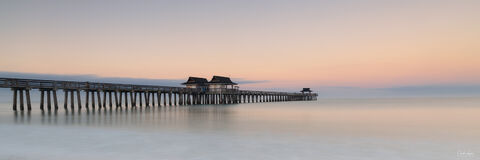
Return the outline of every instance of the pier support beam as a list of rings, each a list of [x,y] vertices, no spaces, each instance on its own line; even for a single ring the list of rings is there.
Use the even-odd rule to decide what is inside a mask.
[[[31,100],[30,93],[30,89],[26,89],[25,92],[26,93],[27,107],[28,111],[31,111]]]
[[[95,108],[95,91],[91,91],[91,101],[92,105],[91,103],[92,107],[92,110],[96,109]]]
[[[116,108],[118,108],[119,107],[119,103],[118,98],[117,91],[114,91],[114,99]]]
[[[67,90],[63,90],[64,92],[64,109],[67,110],[68,110],[67,105],[68,107],[67,103],[68,105],[68,91]]]
[[[212,95],[211,99],[212,97],[212,104],[216,104],[215,98],[216,100],[216,94],[212,94],[211,97]]]
[[[130,93],[131,103],[131,107],[134,107],[135,106],[134,97],[134,91],[131,91]]]
[[[24,111],[24,102],[23,98],[24,100],[23,95],[23,90],[21,89],[17,90],[19,91],[20,97],[20,110],[23,111]]]
[[[169,100],[169,106],[172,106],[172,94],[171,90],[168,94]]]
[[[149,93],[148,92],[144,92],[145,102],[145,106],[148,107],[149,107],[150,103],[149,105]]]
[[[128,92],[124,92],[125,106],[126,110],[128,107]]]
[[[45,92],[42,88],[41,92],[40,101],[40,108],[43,112],[44,108],[44,92]]]
[[[121,91],[118,92],[119,94],[118,107],[122,107],[122,101],[123,103],[122,99],[122,96],[123,92]]]
[[[142,92],[138,92],[139,96],[139,106],[142,107],[143,106],[142,99]]]
[[[82,106],[81,101],[81,93],[79,89],[76,90],[77,96],[78,110],[81,110]]]
[[[206,101],[207,103],[205,104],[211,104],[212,102],[211,98],[211,94],[206,94]]]
[[[137,106],[136,107],[137,103],[137,92],[135,92],[133,93],[134,97],[134,102],[136,108]]]
[[[97,98],[98,108],[101,109],[102,107],[102,101],[100,93],[101,95],[101,91],[99,90],[95,91],[97,92]]]
[[[74,98],[75,100],[74,96],[74,92],[71,90],[70,89],[71,99],[70,97],[71,101],[70,100],[71,104],[71,110],[74,111]]]
[[[164,107],[168,106],[167,105],[167,101],[166,103],[167,99],[166,96],[166,92],[163,92],[163,95]]]
[[[183,105],[182,99],[183,101],[183,96],[181,92],[179,92],[178,94],[179,100],[178,98],[179,102],[178,103],[179,105]]]
[[[13,106],[12,106],[14,111],[18,110],[17,109],[17,89],[12,89],[13,93]]]
[[[51,108],[51,93],[50,92],[52,91],[48,90],[46,91],[47,93],[47,108],[50,112]]]
[[[103,94],[103,105],[102,103],[104,109],[105,108],[106,108],[107,97],[107,93],[104,89]]]
[[[108,91],[109,102],[109,106],[111,110],[113,106],[112,99],[112,91]]]
[[[155,93],[157,92],[150,92],[151,97],[152,107],[156,106],[155,105],[155,96],[156,98]]]
[[[192,105],[196,105],[197,103],[197,95],[194,93],[192,93]]]
[[[174,93],[173,97],[174,95],[174,105],[177,106],[178,105],[177,100],[178,93]]]
[[[85,106],[88,111],[89,109],[89,93],[91,93],[87,90],[85,90],[86,95],[85,100]]]
[[[161,92],[158,91],[157,94],[157,102],[159,103],[157,103],[160,108],[161,106]]]

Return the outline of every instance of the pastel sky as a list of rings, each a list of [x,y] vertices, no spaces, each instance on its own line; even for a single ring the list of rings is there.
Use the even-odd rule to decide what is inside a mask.
[[[48,74],[90,74],[106,77],[118,77],[164,79],[184,79],[189,76],[210,77],[215,74],[255,81],[269,80],[265,83],[251,83],[249,87],[349,86],[354,87],[384,87],[418,85],[471,85],[480,84],[480,0],[425,1],[419,0],[337,0],[333,1],[313,0],[191,0],[100,0],[41,0],[1,0],[0,5],[0,71]]]

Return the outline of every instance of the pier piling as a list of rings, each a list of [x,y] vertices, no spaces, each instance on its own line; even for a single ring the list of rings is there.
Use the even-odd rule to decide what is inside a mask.
[[[27,105],[28,111],[31,111],[31,102],[30,91],[31,90],[27,89],[25,90],[26,94]]]
[[[112,99],[112,91],[108,91],[109,103],[110,110],[113,106]]]
[[[68,91],[67,90],[63,90],[64,92],[64,109],[67,110],[69,109],[67,109],[68,99]]]
[[[17,109],[17,89],[12,89],[13,93],[13,110],[16,111]]]
[[[44,91],[42,88],[41,91],[40,104],[40,108],[43,112],[44,108]]]
[[[76,90],[77,95],[78,107],[78,108],[80,111],[82,107],[81,100],[81,94],[79,93],[81,93],[79,89]]]
[[[74,102],[74,98],[75,100],[74,96],[74,92],[72,90],[68,91],[70,92],[70,100],[71,106],[70,106],[72,111],[74,111],[74,105],[75,107]]]
[[[98,108],[101,109],[102,107],[102,102],[101,95],[99,94],[101,94],[100,90],[98,90],[96,91],[97,95],[97,100]]]
[[[55,88],[54,90],[52,90],[53,95],[54,109],[57,110],[58,110],[58,101],[57,96]]]
[[[51,108],[51,94],[50,90],[46,90],[47,94],[47,108],[50,112]]]
[[[85,90],[85,95],[86,93],[85,98],[85,107],[88,111],[89,109],[89,91],[87,90]]]
[[[118,98],[117,91],[114,91],[114,99],[116,108],[118,108],[119,107],[119,103]]]
[[[23,93],[23,90],[21,89],[19,89],[20,99],[20,110],[23,111],[24,109]]]

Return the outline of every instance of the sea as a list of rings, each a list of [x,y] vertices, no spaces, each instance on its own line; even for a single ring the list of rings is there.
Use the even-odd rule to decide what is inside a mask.
[[[86,110],[84,105],[82,110],[68,111],[64,110],[62,100],[58,111],[40,111],[38,92],[32,96],[33,108],[31,112],[12,111],[12,93],[3,90],[0,94],[0,160],[7,160],[180,160],[480,160],[480,97],[439,97],[377,98],[320,98],[315,101],[302,101],[217,105],[128,107]]]

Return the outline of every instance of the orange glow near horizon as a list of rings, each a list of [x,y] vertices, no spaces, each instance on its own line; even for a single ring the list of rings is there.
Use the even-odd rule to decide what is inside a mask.
[[[120,77],[166,79],[172,78],[183,79],[189,76],[211,77],[213,75],[222,75],[249,80],[267,80],[271,82],[261,84],[263,87],[295,87],[299,84],[314,86],[338,86],[377,87],[424,84],[478,84],[480,80],[480,12],[475,6],[479,6],[479,2],[471,1],[461,1],[421,3],[417,2],[365,4],[344,4],[340,3],[310,4],[302,1],[285,3],[246,2],[222,3],[217,6],[206,6],[191,2],[188,10],[177,4],[167,4],[174,9],[161,12],[161,4],[144,4],[131,9],[127,3],[111,6],[91,3],[75,6],[69,10],[61,9],[61,3],[50,7],[19,2],[0,2],[0,19],[5,25],[0,26],[0,71],[57,74],[93,74],[106,77]],[[244,3],[245,9],[238,9],[236,3]],[[92,9],[97,5],[107,11]],[[37,7],[27,12],[22,8]],[[250,87],[256,87],[260,84],[249,84]],[[89,9],[93,10],[91,14],[84,11]],[[64,15],[57,15],[60,11]],[[160,8],[151,7],[156,5]]]

